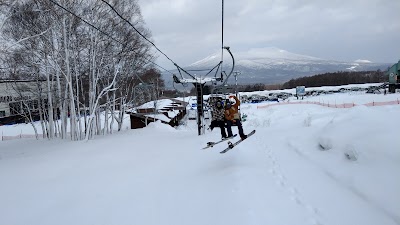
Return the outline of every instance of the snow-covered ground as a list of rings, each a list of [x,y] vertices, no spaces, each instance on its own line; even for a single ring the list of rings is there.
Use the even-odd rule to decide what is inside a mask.
[[[359,105],[352,108],[340,109],[311,104],[293,105],[278,105],[265,108],[256,108],[268,103],[242,104],[242,112],[248,115],[244,128],[246,134],[256,128],[256,134],[225,154],[218,153],[227,146],[225,142],[206,150],[200,150],[209,141],[220,140],[219,128],[198,137],[195,121],[190,121],[176,129],[160,123],[154,123],[143,129],[133,130],[125,129],[121,132],[106,136],[99,136],[89,142],[75,142],[59,140],[45,140],[23,139],[0,142],[0,224],[11,225],[89,225],[126,225],[131,224],[150,225],[170,224],[177,225],[268,225],[389,225],[400,224],[400,150],[399,145],[400,105],[369,107],[361,105],[373,101],[390,101],[400,99],[400,94],[380,95],[368,94],[341,93],[311,97],[306,100],[345,103],[352,102]],[[0,127],[4,133],[10,128],[23,131],[31,129],[25,125]],[[235,134],[238,128],[232,127]]]

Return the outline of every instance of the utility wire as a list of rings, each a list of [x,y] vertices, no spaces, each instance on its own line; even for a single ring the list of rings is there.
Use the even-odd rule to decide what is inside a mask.
[[[131,23],[126,19],[110,4],[106,1],[104,0],[100,0],[109,6],[119,17],[127,23],[142,37],[153,46],[154,46],[157,51],[158,51],[174,64],[178,69],[179,70],[180,69],[193,78],[195,77],[193,76],[185,70],[179,66],[170,58],[163,52],[151,41],[138,30],[136,29],[132,23]],[[101,30],[74,13],[58,3],[53,0],[48,0],[59,7],[77,18],[82,21],[86,24],[95,29],[106,36],[122,45],[124,45],[125,44],[116,39],[109,34]],[[172,72],[166,69],[154,62],[149,60],[149,59],[144,58],[147,62],[151,63],[165,71],[173,75],[174,75]],[[221,61],[218,65],[213,68],[210,72],[216,67],[222,63]]]
[[[114,41],[117,42],[122,45],[126,45],[125,44],[111,36],[111,35],[101,30],[95,26],[85,20],[71,11],[66,8],[58,3],[52,0],[48,0],[53,3],[65,11],[69,13],[77,18],[86,24],[98,31],[104,35],[105,35]],[[154,62],[148,59],[144,58],[148,63],[151,63],[169,73],[173,74],[173,73],[166,69]]]
[[[216,67],[218,69],[216,70],[217,72],[219,68],[222,63],[222,62],[221,60],[219,64],[218,64],[208,72],[205,76],[206,76],[212,72]]]
[[[158,51],[174,64],[178,69],[179,70],[181,70],[191,77],[194,78],[195,78],[194,76],[189,73],[181,67],[179,66],[163,52],[151,41],[138,30],[137,30],[133,24],[132,24],[119,13],[111,4],[104,0],[100,0],[109,6],[112,10],[113,11],[123,20],[131,26],[136,32],[153,46]],[[213,69],[221,64],[220,62],[218,65],[213,68]]]
[[[148,59],[144,58],[146,61],[147,59],[147,62],[151,63],[158,67],[171,74],[174,75],[171,71],[168,70],[154,62]]]
[[[120,18],[126,22],[142,37],[152,45],[162,54],[169,60],[174,64],[177,64],[171,59],[163,52],[151,41],[139,31],[135,28],[133,24],[132,24],[126,19],[117,11],[116,10],[113,6],[106,1],[104,0],[100,0],[103,2],[107,4]]]
[[[51,2],[67,12],[79,19],[88,25],[97,30],[101,33],[107,36],[113,40],[121,44],[121,45],[125,45],[123,43],[113,37],[109,34],[101,30],[88,22],[71,11],[64,7],[58,3],[52,0],[48,0]]]

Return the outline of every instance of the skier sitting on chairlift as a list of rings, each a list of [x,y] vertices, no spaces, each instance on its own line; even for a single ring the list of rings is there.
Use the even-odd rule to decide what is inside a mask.
[[[236,96],[230,96],[228,100],[226,101],[225,114],[225,118],[227,125],[228,138],[233,136],[232,131],[232,125],[235,124],[238,128],[239,134],[242,140],[246,139],[247,135],[244,134],[241,122],[240,115],[239,111],[240,101]]]
[[[226,132],[225,129],[225,118],[224,114],[225,112],[223,104],[224,103],[220,100],[218,100],[214,103],[216,104],[211,104],[213,109],[212,114],[212,119],[210,127],[211,131],[212,129],[213,131],[214,127],[220,127],[222,140],[223,139],[227,138]]]

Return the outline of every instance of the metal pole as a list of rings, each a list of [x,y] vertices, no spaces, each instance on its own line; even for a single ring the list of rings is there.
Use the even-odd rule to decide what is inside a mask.
[[[238,97],[237,88],[237,80],[238,72],[235,72],[235,93],[236,97]]]
[[[222,24],[221,31],[222,29],[221,35],[222,39],[221,37],[221,48],[222,46],[221,53],[221,60],[223,63],[223,56],[224,40],[224,0],[222,0]],[[221,63],[221,72],[223,67],[223,66]]]
[[[234,72],[235,80],[235,93],[236,97],[238,97],[238,93],[237,89],[238,81],[237,83],[238,79],[237,76],[241,74],[241,72],[240,71],[236,71]]]
[[[200,135],[202,134],[202,130],[203,126],[202,127],[203,113],[203,99],[202,86],[204,85],[199,82],[197,82],[195,86],[196,86],[197,96],[197,117],[198,131],[198,135]]]

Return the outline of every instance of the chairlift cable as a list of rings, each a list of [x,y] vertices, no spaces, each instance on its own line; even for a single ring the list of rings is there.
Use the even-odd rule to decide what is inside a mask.
[[[148,38],[135,28],[135,26],[131,23],[118,12],[110,3],[105,0],[100,0],[103,2],[108,5],[111,9],[113,11],[124,21],[130,25],[137,33],[153,46],[158,51],[174,64],[177,68],[178,67],[187,74],[191,77],[195,79],[196,78],[187,71],[180,67],[170,58],[163,52],[151,41]],[[223,27],[224,9],[224,0],[222,0],[222,44],[221,63],[223,60],[223,48],[224,50],[223,41]],[[221,65],[221,72],[222,70],[222,63]]]
[[[204,77],[205,77],[209,74],[216,68],[217,68],[217,72],[219,68],[222,63],[222,61],[219,62],[221,63],[219,63],[215,66],[213,66],[215,67],[211,69]]]
[[[52,0],[48,0],[51,2],[56,5],[60,8],[74,16],[79,19],[86,24],[93,28],[97,30],[101,33],[107,36],[111,39],[121,44],[121,45],[125,45],[123,43],[113,37],[109,34],[101,30],[85,20],[71,11],[66,8],[58,3]]]
[[[77,18],[86,24],[98,31],[102,34],[106,36],[112,40],[124,46],[125,44],[113,37],[109,34],[103,31],[97,27],[92,24],[88,22],[84,19],[66,8],[58,3],[52,0],[48,0],[51,2],[56,5],[60,8]],[[171,74],[174,74],[156,63],[146,58],[143,59],[147,61],[147,62],[153,64],[158,67],[167,72]]]
[[[155,49],[165,56],[165,57],[173,63],[176,63],[171,59],[163,52],[151,41],[144,35],[139,31],[138,31],[132,23],[121,15],[111,4],[104,0],[100,0],[103,2],[108,5],[111,9],[113,11],[124,21],[130,25],[138,34],[153,46],[155,47]]]

